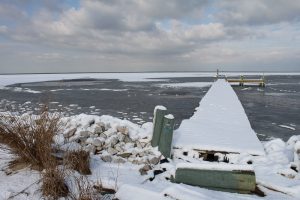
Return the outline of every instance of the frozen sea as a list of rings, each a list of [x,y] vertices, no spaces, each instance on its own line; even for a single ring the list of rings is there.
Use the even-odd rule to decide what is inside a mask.
[[[18,76],[10,76],[1,75],[0,80],[6,77],[7,83],[14,83],[9,85],[4,84],[0,88],[0,111],[12,111],[21,113],[30,112],[38,113],[40,105],[45,102],[49,104],[51,111],[60,111],[67,115],[72,115],[82,113],[98,115],[110,115],[135,122],[141,124],[152,120],[153,114],[153,110],[156,105],[164,105],[176,117],[176,127],[178,127],[183,119],[187,119],[191,117],[203,96],[205,95],[214,79],[213,74],[179,74],[166,73],[148,77],[144,74],[135,74],[135,79],[126,78],[126,80],[118,78],[119,74],[105,74],[102,76],[82,76],[78,75],[63,79],[59,77],[55,81],[54,74],[51,79],[43,78],[34,79],[35,75],[26,79],[22,78],[18,79]],[[241,87],[235,86],[234,89],[243,105],[252,126],[260,140],[269,140],[273,138],[281,138],[286,141],[291,135],[299,135],[300,123],[300,75],[287,74],[285,75],[266,75],[267,85],[265,88],[254,86],[249,86]],[[259,76],[248,75],[249,78],[256,78]],[[141,76],[145,76],[145,79],[139,78]]]

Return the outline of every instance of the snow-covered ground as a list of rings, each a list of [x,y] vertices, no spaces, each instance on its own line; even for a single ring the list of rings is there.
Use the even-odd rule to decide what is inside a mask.
[[[249,200],[253,199],[296,199],[300,198],[300,173],[290,168],[296,164],[299,170],[299,164],[297,151],[300,145],[300,136],[294,136],[286,143],[279,139],[272,140],[263,144],[266,155],[252,156],[246,153],[240,154],[228,154],[229,162],[228,164],[221,162],[219,167],[228,169],[237,167],[229,166],[235,164],[238,166],[252,164],[248,167],[255,170],[258,187],[268,196],[262,197],[254,195],[220,192],[207,189],[180,184],[171,183],[169,179],[175,172],[176,166],[190,163],[206,165],[210,163],[201,159],[191,152],[187,155],[183,155],[183,151],[179,150],[174,151],[174,159],[166,163],[159,163],[156,158],[159,158],[159,153],[156,148],[151,148],[150,143],[152,128],[152,123],[147,123],[141,126],[128,121],[119,119],[109,116],[80,115],[62,118],[62,122],[66,123],[66,128],[60,134],[55,137],[56,144],[63,148],[71,148],[75,149],[82,148],[91,152],[91,166],[92,175],[88,175],[88,180],[93,184],[101,183],[105,188],[112,188],[117,190],[116,196],[121,200],[148,199],[173,199],[182,200],[205,199],[223,200],[226,199],[245,199]],[[33,200],[42,198],[39,189],[41,183],[39,182],[40,176],[38,172],[26,168],[9,175],[5,174],[8,161],[12,159],[12,157],[7,150],[0,150],[0,199],[7,199],[12,196],[25,189],[24,192],[11,199],[29,199]],[[163,172],[155,176],[154,174],[156,170]],[[145,165],[149,165],[149,169],[145,169]]]

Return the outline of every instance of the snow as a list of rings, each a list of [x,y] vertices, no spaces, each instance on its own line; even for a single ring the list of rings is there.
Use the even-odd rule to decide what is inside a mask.
[[[136,186],[130,185],[123,185],[118,191],[116,194],[116,198],[120,199],[121,200],[168,200],[169,198],[164,197],[162,194],[141,188]]]
[[[199,149],[197,150],[215,151],[237,153],[247,153],[255,155],[264,155],[263,147],[252,128],[244,110],[236,94],[229,84],[224,79],[220,79],[215,82],[201,101],[199,106],[193,116],[189,119],[183,120],[179,128],[174,133],[174,146],[178,148]]]
[[[279,125],[279,127],[286,128],[286,129],[295,130],[293,131],[297,130],[293,127],[285,125]]]
[[[174,83],[160,84],[157,86],[164,87],[170,87],[174,88],[181,87],[207,87],[212,85],[212,83],[210,82],[187,82],[183,83]]]
[[[300,145],[300,136],[293,136],[287,142],[277,139],[267,142],[263,144],[266,150],[266,154],[258,156],[253,156],[247,153],[235,154],[227,154],[230,164],[220,162],[216,163],[207,162],[197,158],[191,158],[194,156],[191,152],[185,159],[178,158],[175,154],[174,158],[167,163],[152,165],[153,168],[147,175],[141,176],[139,170],[142,166],[139,164],[133,164],[129,162],[122,163],[104,162],[98,154],[91,155],[90,167],[92,172],[87,178],[91,184],[96,185],[100,183],[103,187],[117,190],[115,197],[121,200],[133,200],[137,199],[142,200],[154,199],[163,200],[171,199],[186,200],[229,200],[233,199],[242,200],[272,200],[277,199],[294,200],[300,198],[300,173],[295,171],[290,168],[294,160]],[[181,184],[172,183],[164,178],[175,174],[176,167],[193,168],[200,168],[214,170],[254,170],[258,186],[267,196],[263,197],[252,195],[222,192]],[[4,200],[26,188],[25,192],[16,196],[14,199],[26,199],[36,200],[41,199],[40,186],[40,173],[26,168],[9,175],[5,175],[5,170],[9,161],[13,158],[9,152],[0,148],[0,200]],[[96,124],[101,122],[110,128],[107,130],[113,130],[120,126],[125,126],[129,128],[129,135],[131,135],[140,141],[143,141],[145,136],[150,135],[152,131],[152,123],[148,122],[140,126],[131,122],[108,116],[98,116],[81,114],[69,117],[65,117],[61,120],[67,123],[64,132],[77,127],[76,136],[82,131],[94,132],[95,125],[90,125],[92,121]],[[160,170],[164,168],[167,170],[163,173],[155,176],[153,182],[148,179],[154,177],[154,170]],[[65,148],[80,148],[71,141],[62,146]],[[70,172],[66,182],[69,184],[71,178],[79,173],[74,172]],[[62,143],[61,133],[55,137],[56,143]],[[246,165],[249,160],[254,164]],[[103,152],[104,155],[110,155],[106,152]],[[152,148],[153,152],[158,149]],[[113,133],[106,132],[108,135]],[[127,149],[131,148],[129,144]]]
[[[250,171],[254,171],[253,166],[249,165],[237,165],[222,163],[201,163],[203,164],[197,163],[179,163],[176,165],[176,169],[181,168],[188,169],[205,170],[209,170],[228,171],[233,171],[237,170]]]
[[[168,119],[174,119],[174,116],[172,114],[168,114],[168,115],[163,116]]]
[[[154,113],[156,113],[156,110],[167,110],[167,108],[161,105],[157,105],[154,109]]]

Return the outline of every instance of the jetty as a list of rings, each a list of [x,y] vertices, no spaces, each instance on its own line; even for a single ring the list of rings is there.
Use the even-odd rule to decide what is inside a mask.
[[[246,79],[243,75],[242,77],[241,75],[239,79],[230,79],[226,78],[225,80],[229,83],[232,84],[238,84],[239,86],[252,85],[258,85],[260,87],[265,87],[266,83],[265,85],[265,80],[264,75],[262,78],[258,79]]]
[[[245,153],[253,155],[265,155],[264,150],[262,145],[251,126],[243,107],[236,94],[232,88],[229,81],[225,79],[218,79],[212,86],[200,102],[200,104],[191,118],[186,120],[183,120],[179,128],[174,132],[173,147],[179,149],[196,150],[205,154],[224,153]]]

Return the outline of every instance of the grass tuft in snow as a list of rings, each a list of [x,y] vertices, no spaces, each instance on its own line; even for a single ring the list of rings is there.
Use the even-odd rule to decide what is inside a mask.
[[[91,174],[90,165],[90,157],[89,152],[87,152],[83,150],[77,150],[79,151],[74,151],[66,152],[65,156],[64,157],[64,164],[74,170],[75,170],[84,175],[88,175]]]
[[[69,192],[69,190],[66,184],[65,183],[65,171],[56,167],[48,167],[50,168],[46,168],[42,174],[42,184],[41,189],[43,196],[44,196],[48,199],[55,200],[59,199],[61,197],[67,197]]]
[[[46,106],[40,114],[35,116],[29,115],[16,116],[11,114],[7,115],[5,114],[0,114],[0,143],[5,144],[12,153],[16,155],[16,157],[11,163],[10,167],[13,167],[15,165],[23,165],[25,168],[27,164],[28,165],[35,169],[40,170],[47,168],[48,165],[53,163],[55,160],[54,155],[53,157],[54,150],[52,146],[53,138],[59,131],[61,127],[60,119],[60,115],[56,114],[50,114],[47,110]]]

